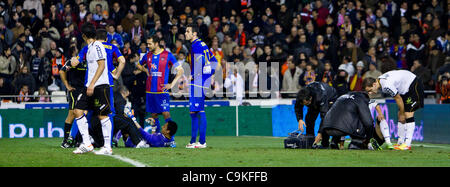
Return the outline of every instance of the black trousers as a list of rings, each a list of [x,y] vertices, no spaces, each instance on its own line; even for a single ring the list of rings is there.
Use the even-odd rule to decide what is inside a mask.
[[[120,129],[122,132],[122,134],[128,134],[133,144],[137,145],[142,139],[142,137],[139,132],[132,119],[123,115],[116,114],[112,119],[113,121],[113,135],[117,133]],[[92,137],[94,139],[94,143],[93,146],[96,147],[102,147],[104,144],[102,129],[100,121],[97,116],[93,116],[91,120],[91,128],[89,128],[89,133]],[[76,139],[77,140],[81,140],[81,136],[78,132]]]
[[[320,126],[322,125],[324,117],[325,117],[325,113],[322,113],[317,109],[308,108],[308,111],[305,117],[306,129],[306,134],[310,135],[314,135],[315,126],[315,122],[320,113],[321,120],[322,118]],[[321,144],[322,146],[327,147],[329,146],[329,135],[323,134],[322,132],[322,140]]]

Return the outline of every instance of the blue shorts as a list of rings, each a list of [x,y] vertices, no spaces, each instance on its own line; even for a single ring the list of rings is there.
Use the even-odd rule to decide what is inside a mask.
[[[198,87],[191,86],[190,96],[189,99],[190,111],[193,112],[204,111],[205,97],[205,95],[202,88]],[[193,92],[195,91],[196,93]]]
[[[166,93],[160,94],[146,93],[146,112],[152,113],[156,113],[169,112],[170,110],[170,98],[169,94]]]

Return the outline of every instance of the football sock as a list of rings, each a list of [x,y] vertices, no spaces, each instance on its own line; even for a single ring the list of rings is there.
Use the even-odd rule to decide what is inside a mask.
[[[86,117],[85,115],[81,116],[83,117],[77,118],[77,120],[76,120],[79,132],[81,135],[83,144],[87,145],[91,145],[92,144],[90,140],[89,133],[89,129]]]
[[[64,125],[64,140],[67,140],[69,136],[71,131],[72,125],[71,123],[67,123],[67,121]]]
[[[161,132],[160,131],[160,122],[158,117],[156,118],[152,118],[155,120],[156,132],[157,133]]]
[[[111,148],[111,137],[112,125],[111,121],[109,117],[105,118],[106,119],[101,120],[102,130],[104,141],[104,147]]]
[[[198,116],[197,114],[199,113],[192,113],[190,114],[191,116],[191,139],[190,143],[192,144],[196,142],[197,133],[198,129]]]
[[[400,145],[404,143],[405,139],[406,128],[406,124],[401,124],[403,123],[398,122],[398,140],[397,144]]]
[[[410,122],[406,123],[406,137],[405,141],[406,145],[411,146],[412,139],[414,134],[415,126],[415,122]]]
[[[390,137],[390,133],[388,123],[387,124],[386,120],[384,120],[380,122],[380,129],[382,134],[384,138],[386,143],[389,144],[391,144]]]
[[[206,140],[206,136],[207,122],[205,112],[199,112],[200,118],[200,123],[199,136],[200,134],[199,139],[199,143],[201,144],[205,144]]]

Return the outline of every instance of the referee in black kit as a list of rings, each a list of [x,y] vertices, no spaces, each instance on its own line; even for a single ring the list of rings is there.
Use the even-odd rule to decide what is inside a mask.
[[[303,131],[305,124],[306,128],[306,135],[314,135],[315,121],[320,113],[321,119],[323,119],[330,108],[332,104],[337,98],[337,93],[335,89],[326,83],[320,82],[313,82],[302,89],[298,92],[295,105],[295,110],[296,116],[298,123],[298,129]],[[329,145],[329,137],[323,137],[322,146],[323,148],[327,148]],[[303,119],[303,108],[306,105],[308,109],[304,122]],[[322,135],[319,133],[316,138],[315,144],[318,143]]]

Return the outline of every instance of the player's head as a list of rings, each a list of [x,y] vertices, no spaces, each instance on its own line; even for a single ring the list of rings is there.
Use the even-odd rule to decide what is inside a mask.
[[[82,35],[84,40],[91,39],[95,39],[96,37],[96,30],[93,24],[89,23],[86,23],[82,25],[81,29]]]
[[[312,99],[311,92],[306,88],[304,88],[300,90],[297,97],[298,98],[298,102],[303,102],[300,104],[306,105],[310,105],[312,101]]]
[[[198,26],[191,24],[186,27],[186,31],[185,34],[186,40],[192,41],[198,38],[199,33],[199,29]]]
[[[161,131],[163,134],[167,134],[172,137],[176,134],[178,127],[176,122],[172,121],[168,121],[162,128]]]
[[[162,39],[155,35],[154,35],[151,37],[147,38],[147,47],[148,47],[150,51],[154,52],[157,49],[161,48],[160,43]]]
[[[380,86],[379,82],[375,79],[370,77],[364,79],[362,85],[363,83],[362,87],[363,85],[363,90],[367,91],[370,95],[375,94],[377,94],[380,87]]]
[[[104,29],[98,29],[96,32],[96,40],[107,41],[107,31]]]

